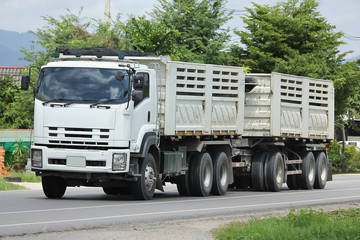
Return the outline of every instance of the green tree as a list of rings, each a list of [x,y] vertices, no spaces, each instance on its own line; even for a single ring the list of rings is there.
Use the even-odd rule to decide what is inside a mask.
[[[158,4],[150,14],[151,17],[157,21],[154,22],[160,22],[170,29],[174,29],[180,34],[176,34],[176,56],[183,61],[210,63],[227,64],[229,60],[230,55],[220,51],[225,48],[225,44],[230,38],[229,29],[221,29],[230,18],[232,12],[228,13],[224,7],[226,0],[176,0],[170,1],[162,0],[158,0]]]
[[[342,120],[342,115],[347,115],[349,118],[348,124],[351,124],[352,119],[360,119],[360,67],[354,62],[348,62],[335,69],[334,75],[330,77],[334,81],[335,93],[335,108],[336,116],[338,116],[338,121],[340,122],[340,126],[343,125]]]
[[[157,55],[170,55],[174,58],[178,58],[177,55],[180,51],[178,49],[182,47],[177,46],[176,38],[180,37],[180,33],[172,26],[168,27],[165,23],[155,19],[148,20],[143,16],[136,17],[132,16],[123,24],[118,21],[117,24],[124,30],[126,39],[130,42],[133,48],[145,52],[149,52],[153,53]]]
[[[12,153],[13,156],[16,164],[20,169],[24,169],[26,165],[27,161],[27,159],[29,156],[29,147],[23,144],[25,143],[21,140],[18,140],[10,147],[15,148]]]
[[[324,78],[333,75],[335,70],[341,63],[345,54],[339,54],[338,46],[344,43],[340,39],[344,33],[334,32],[335,26],[330,25],[324,17],[323,18],[317,10],[318,4],[315,0],[290,0],[278,3],[276,6],[253,4],[254,8],[247,8],[249,14],[242,18],[245,24],[246,31],[236,31],[235,33],[241,37],[241,42],[246,46],[245,50],[248,55],[248,59],[244,62],[249,65],[254,72],[270,72],[274,71],[318,78]]]
[[[0,129],[27,129],[32,127],[33,117],[33,96],[32,92],[21,92],[19,85],[16,84],[9,79],[6,81],[0,81]]]

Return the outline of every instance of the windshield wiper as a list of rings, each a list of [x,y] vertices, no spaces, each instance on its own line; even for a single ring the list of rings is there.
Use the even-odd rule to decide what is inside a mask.
[[[72,104],[77,103],[87,102],[92,101],[92,102],[95,100],[90,100],[86,99],[84,100],[76,100],[68,102],[63,105],[63,107],[66,107]]]
[[[108,103],[113,101],[124,100],[124,98],[113,98],[115,99],[110,99],[96,102],[96,103],[90,105],[90,108],[94,108],[96,106],[100,104]]]
[[[108,103],[113,101],[124,100],[124,98],[128,95],[128,91],[126,90],[124,93],[122,98],[116,98],[100,101],[99,101],[95,103],[90,105],[90,108],[92,108],[100,104]]]

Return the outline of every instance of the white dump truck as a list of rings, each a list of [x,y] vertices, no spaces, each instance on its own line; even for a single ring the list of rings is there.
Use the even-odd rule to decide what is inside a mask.
[[[325,147],[334,136],[334,90],[332,81],[276,73],[266,74],[245,74],[241,67],[170,61],[170,57],[146,55],[135,51],[124,52],[98,48],[87,49],[63,50],[41,69],[39,78],[35,87],[34,140],[31,147],[32,170],[42,177],[43,191],[48,198],[62,198],[67,187],[84,186],[101,186],[106,194],[132,194],[139,199],[153,199],[155,188],[162,190],[166,182],[176,184],[180,195],[203,196],[225,194],[228,188],[251,188],[261,191],[281,191],[284,182],[291,189],[325,188],[327,180],[331,180],[331,173]],[[22,89],[28,89],[30,76],[23,76]]]

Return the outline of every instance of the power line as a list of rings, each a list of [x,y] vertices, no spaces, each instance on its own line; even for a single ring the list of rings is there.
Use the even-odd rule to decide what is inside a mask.
[[[348,39],[349,40],[356,41],[360,41],[360,37],[359,36],[355,36],[345,33],[344,34],[344,38]]]

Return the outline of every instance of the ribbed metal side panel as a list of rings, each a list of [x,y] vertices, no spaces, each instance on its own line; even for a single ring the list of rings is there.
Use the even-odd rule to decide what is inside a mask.
[[[165,135],[189,136],[196,135],[229,135],[242,134],[243,128],[244,86],[245,79],[243,69],[239,67],[221,66],[217,65],[175,62],[168,62],[166,71],[165,96],[163,107],[160,113],[163,117],[161,126]]]

